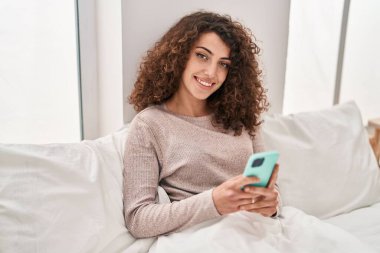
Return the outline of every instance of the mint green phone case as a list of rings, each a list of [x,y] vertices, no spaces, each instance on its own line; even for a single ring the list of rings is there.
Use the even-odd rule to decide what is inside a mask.
[[[248,177],[253,176],[257,176],[260,180],[260,182],[254,184],[250,184],[251,186],[262,187],[267,187],[269,181],[273,171],[275,165],[278,159],[279,155],[280,154],[276,151],[269,151],[265,152],[257,153],[251,155],[247,162],[243,175]]]

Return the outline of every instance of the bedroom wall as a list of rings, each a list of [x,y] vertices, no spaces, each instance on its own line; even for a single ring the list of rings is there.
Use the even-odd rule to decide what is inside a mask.
[[[127,0],[122,2],[122,34],[123,40],[122,44],[123,52],[123,96],[125,102],[130,93],[136,77],[136,72],[141,58],[147,49],[151,47],[156,40],[175,22],[184,15],[200,9],[214,11],[231,15],[235,19],[240,21],[251,29],[253,33],[256,37],[259,45],[262,49],[262,63],[264,71],[264,81],[269,91],[268,93],[271,104],[271,112],[282,112],[282,105],[283,101],[286,57],[287,47],[290,0],[283,1],[269,0],[265,1],[253,0],[241,0],[237,5],[228,0],[213,0],[205,1],[201,0],[185,1],[177,1],[163,0],[155,1],[143,0],[137,1]],[[124,122],[129,122],[135,114],[133,109],[129,104],[125,103],[123,112],[124,118]]]
[[[119,129],[123,124],[123,89],[122,66],[122,24],[121,1],[117,0],[96,0],[96,17],[97,22],[96,26],[97,50],[97,70],[98,92],[98,117],[99,131],[98,136],[104,136]]]

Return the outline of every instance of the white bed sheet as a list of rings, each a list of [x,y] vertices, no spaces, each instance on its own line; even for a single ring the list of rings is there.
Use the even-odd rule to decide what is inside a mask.
[[[183,231],[165,236],[159,236],[157,240],[151,245],[151,240],[147,246],[151,246],[149,253],[158,253],[195,252],[200,253],[217,252],[224,253],[235,252],[278,253],[283,252],[302,253],[306,252],[321,253],[329,252],[340,253],[358,253],[373,253],[378,251],[366,243],[344,230],[338,227],[306,214],[296,208],[285,206],[282,213],[282,218],[278,219],[266,218],[255,213],[241,212],[228,215],[196,225]],[[142,247],[139,251],[130,249],[128,252],[146,252],[146,247]],[[140,247],[146,242],[144,240]]]
[[[380,253],[380,203],[367,207],[358,209],[346,214],[344,214],[324,220],[329,223],[337,226],[345,230],[354,235],[362,241],[370,245],[374,248]]]

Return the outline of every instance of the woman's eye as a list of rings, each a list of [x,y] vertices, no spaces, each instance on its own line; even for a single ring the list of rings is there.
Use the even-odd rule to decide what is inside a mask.
[[[208,59],[206,55],[200,53],[196,53],[196,56],[201,59],[206,60]]]
[[[225,62],[220,62],[220,65],[224,68],[228,69],[230,66],[230,64]]]

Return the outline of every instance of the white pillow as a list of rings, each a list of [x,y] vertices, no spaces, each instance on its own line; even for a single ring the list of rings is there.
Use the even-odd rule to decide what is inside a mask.
[[[0,252],[121,252],[136,240],[128,233],[124,223],[123,212],[122,179],[124,143],[127,136],[127,127],[116,133],[96,140],[70,144],[24,145],[0,144]]]
[[[301,113],[285,116],[268,116],[264,117],[263,136],[266,148],[280,151],[280,169],[278,182],[284,204],[299,208],[307,213],[321,218],[325,218],[350,211],[380,201],[380,182],[379,169],[375,158],[370,146],[367,134],[362,124],[362,120],[359,109],[354,102],[348,102],[328,109],[319,111]]]

